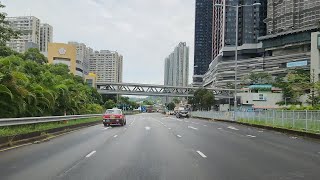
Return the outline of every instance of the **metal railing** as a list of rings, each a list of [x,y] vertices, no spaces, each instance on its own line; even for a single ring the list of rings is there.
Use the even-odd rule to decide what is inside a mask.
[[[268,126],[277,127],[296,130],[316,133],[320,133],[320,111],[298,111],[276,110],[272,110],[268,111],[246,112],[236,112],[236,121],[251,124],[255,124]],[[195,111],[191,113],[193,117],[207,118],[216,119],[221,119],[225,120],[234,121],[234,112],[207,111]]]
[[[4,118],[0,119],[0,127],[3,126],[23,125],[28,124],[33,124],[49,122],[54,122],[68,120],[83,119],[87,118],[96,117],[102,116],[102,114],[90,114],[86,115],[77,115],[59,116],[55,116],[39,117],[35,117],[17,118]]]

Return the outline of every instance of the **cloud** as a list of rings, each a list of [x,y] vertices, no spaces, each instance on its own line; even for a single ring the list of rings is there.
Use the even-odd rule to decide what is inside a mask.
[[[182,41],[187,43],[190,47],[190,81],[192,76],[193,64],[194,14],[194,8],[195,4],[194,0],[67,0],[49,0],[45,1],[41,0],[15,1],[9,0],[1,0],[7,6],[4,11],[10,16],[20,16],[31,14],[41,19],[41,21],[51,24],[54,28],[54,41],[59,42],[77,41],[82,42],[97,50],[103,49],[116,50],[124,56],[124,82],[153,83],[163,83],[164,73],[164,58],[170,54],[178,43]]]

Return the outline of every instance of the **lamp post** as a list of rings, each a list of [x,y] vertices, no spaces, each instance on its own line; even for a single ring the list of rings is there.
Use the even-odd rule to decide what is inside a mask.
[[[231,7],[236,8],[236,32],[235,49],[235,71],[234,88],[234,119],[236,122],[236,118],[237,102],[237,79],[238,73],[237,75],[238,63],[238,35],[239,29],[238,25],[239,21],[239,8],[242,7],[246,7],[259,6],[262,4],[260,3],[252,3],[254,4],[245,5],[241,5],[237,4],[236,6],[232,5],[215,4],[215,7],[220,7],[220,8],[225,6],[226,7]]]
[[[290,99],[290,97],[286,97],[284,98],[285,102],[285,106],[287,106],[287,99]]]

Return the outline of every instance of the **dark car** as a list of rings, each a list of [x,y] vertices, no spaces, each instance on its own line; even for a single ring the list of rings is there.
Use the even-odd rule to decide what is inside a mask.
[[[121,109],[108,109],[103,116],[103,122],[104,126],[116,126],[114,125],[122,126],[126,125],[126,118]]]
[[[186,110],[178,110],[176,113],[176,117],[179,118],[183,118],[181,117],[187,118],[191,117],[189,116],[189,112]]]

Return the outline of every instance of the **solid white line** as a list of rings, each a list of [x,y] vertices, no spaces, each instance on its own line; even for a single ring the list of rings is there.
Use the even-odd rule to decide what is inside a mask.
[[[95,153],[97,152],[95,151],[93,151],[87,155],[86,154],[86,158],[88,158],[94,154]]]
[[[115,138],[119,135],[115,135],[113,137]]]
[[[196,130],[197,130],[199,129],[192,126],[188,126],[188,128]]]
[[[177,135],[177,137],[181,138],[182,136],[181,135]]]
[[[207,156],[200,151],[197,151],[198,154],[204,158],[207,158]]]
[[[232,126],[228,126],[227,128],[234,130],[240,130]]]
[[[247,135],[249,137],[253,137],[251,138],[257,137],[252,135]]]

